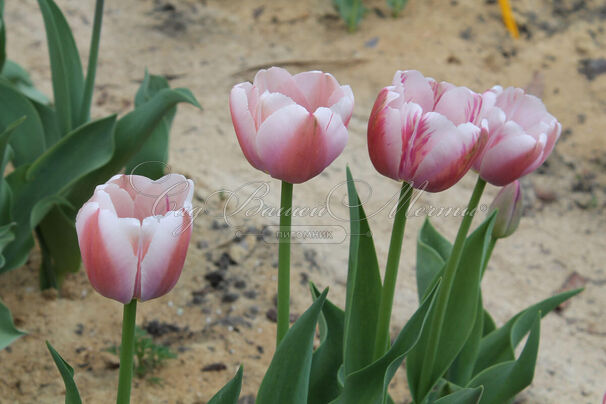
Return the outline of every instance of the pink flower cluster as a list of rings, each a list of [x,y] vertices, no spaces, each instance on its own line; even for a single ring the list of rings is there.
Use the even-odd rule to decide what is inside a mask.
[[[371,113],[367,129],[369,155],[377,171],[386,176],[432,192],[444,191],[460,180],[471,167],[485,180],[497,186],[506,185],[531,172],[541,165],[550,154],[561,132],[561,125],[546,109],[541,100],[517,88],[495,87],[480,95],[467,88],[424,77],[419,71],[396,71],[392,84],[380,91]],[[347,126],[353,110],[353,95],[349,86],[340,86],[331,74],[314,71],[291,76],[286,70],[276,67],[258,72],[253,83],[240,83],[233,88],[230,97],[231,114],[238,139],[246,157],[252,165],[278,179],[293,183],[304,182],[319,174],[343,151],[347,138]]]

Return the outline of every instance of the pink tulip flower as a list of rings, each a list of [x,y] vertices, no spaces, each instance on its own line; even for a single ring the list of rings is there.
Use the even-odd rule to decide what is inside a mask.
[[[522,202],[522,196],[520,182],[516,180],[501,189],[490,206],[489,212],[499,209],[498,211],[492,234],[494,238],[504,238],[509,236],[514,233],[518,226],[521,218],[523,209]]]
[[[193,182],[181,175],[169,174],[155,181],[136,175],[116,175],[105,184],[97,186],[93,195],[81,208],[76,219],[76,226],[83,263],[92,286],[102,295],[126,304],[133,299],[144,301],[162,296],[170,291],[176,283],[183,267],[192,231],[192,208]]]
[[[232,119],[238,140],[245,156],[252,166],[269,174],[273,177],[291,183],[302,183],[321,173],[343,150],[348,139],[347,126],[352,114],[354,99],[350,86],[341,86],[331,74],[315,71],[300,73],[293,76],[281,68],[273,67],[267,70],[260,70],[256,75],[252,84],[248,82],[241,83],[233,87],[229,100]]]
[[[506,89],[497,86],[483,94],[484,106],[479,118],[487,124],[488,131],[487,142],[474,161],[474,169],[478,171],[482,178],[493,185],[503,186],[533,171],[541,165],[551,153],[557,140],[561,133],[561,125],[552,115],[548,113],[542,101],[533,95],[526,94],[522,89],[510,87]]]
[[[392,85],[384,88],[379,94],[374,106],[369,120],[367,133],[370,158],[378,172],[395,180],[409,182],[413,187],[432,192],[438,192],[447,189],[459,181],[470,168],[476,153],[481,145],[481,129],[474,124],[482,106],[481,96],[464,87],[458,87],[446,82],[437,82],[430,78],[425,78],[419,71],[396,71]]]

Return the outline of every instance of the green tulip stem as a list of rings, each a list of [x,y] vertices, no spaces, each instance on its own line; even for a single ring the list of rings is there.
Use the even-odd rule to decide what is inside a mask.
[[[482,194],[486,185],[486,182],[479,176],[473,191],[466,211],[461,222],[450,256],[446,264],[442,281],[434,307],[434,313],[431,319],[427,344],[428,354],[422,368],[420,381],[419,392],[429,391],[432,386],[426,384],[434,382],[430,377],[434,366],[448,302],[462,253],[463,247]]]
[[[133,367],[135,332],[135,327],[137,300],[133,299],[130,303],[124,305],[122,335],[122,341],[120,351],[119,383],[118,387],[117,404],[126,404],[130,403],[130,396],[132,383]]]
[[[291,231],[293,184],[282,180],[281,197],[280,222],[278,237],[279,246],[278,257],[278,268],[277,327],[277,346],[281,341],[289,329],[290,307],[290,246],[291,238],[290,231]]]
[[[82,108],[80,117],[82,122],[87,122],[90,118],[90,111],[94,87],[99,50],[104,4],[104,0],[97,0],[96,3],[91,41],[89,52],[89,57],[87,69],[87,73],[84,90]]]
[[[376,360],[383,355],[390,346],[389,331],[395,289],[400,259],[408,209],[412,194],[412,187],[406,181],[402,185],[394,221],[389,248],[384,280],[381,296],[376,330],[374,356]]]

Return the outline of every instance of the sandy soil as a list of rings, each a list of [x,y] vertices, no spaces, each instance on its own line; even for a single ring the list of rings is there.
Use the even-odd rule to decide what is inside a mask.
[[[250,403],[273,353],[275,323],[271,321],[278,250],[255,235],[266,225],[278,223],[275,217],[235,215],[232,222],[248,234],[234,239],[236,227],[226,226],[220,217],[225,203],[215,191],[233,190],[250,181],[269,181],[270,191],[264,204],[277,206],[280,184],[251,168],[241,154],[232,127],[227,106],[228,89],[238,82],[251,79],[258,68],[277,64],[294,71],[317,69],[328,71],[355,90],[356,102],[348,146],[342,156],[320,176],[294,189],[296,206],[323,205],[329,190],[344,180],[346,163],[350,165],[355,177],[371,185],[367,211],[378,211],[372,220],[380,261],[384,265],[391,221],[382,206],[396,193],[399,185],[375,172],[366,154],[365,124],[378,90],[390,82],[395,70],[415,68],[436,78],[464,85],[479,91],[496,84],[526,87],[543,98],[549,109],[563,123],[564,135],[545,168],[523,180],[527,211],[516,236],[498,243],[484,282],[485,305],[501,323],[521,309],[573,283],[587,288],[558,314],[550,314],[543,322],[541,347],[534,383],[516,402],[597,404],[606,388],[606,278],[604,238],[606,197],[606,74],[598,75],[591,60],[606,57],[606,9],[602,1],[544,0],[512,0],[522,29],[522,39],[513,41],[502,27],[496,0],[412,0],[400,19],[390,19],[384,1],[366,0],[369,11],[358,32],[348,35],[328,0],[291,1],[147,0],[107,2],[93,115],[127,112],[145,68],[170,78],[171,85],[191,87],[205,110],[181,107],[174,124],[170,151],[172,169],[196,180],[198,206],[209,210],[197,218],[189,256],[180,282],[168,296],[139,306],[139,325],[161,324],[151,329],[157,342],[169,344],[180,355],[152,375],[163,380],[160,386],[138,379],[133,392],[133,403],[203,403],[231,377],[240,363],[246,365],[242,403]],[[61,403],[64,387],[43,342],[48,339],[76,370],[76,380],[85,402],[101,403],[113,401],[118,374],[116,357],[102,350],[120,341],[121,305],[98,296],[91,288],[83,271],[67,279],[61,293],[37,291],[39,255],[34,251],[27,266],[2,276],[0,296],[13,312],[18,326],[30,333],[0,353],[0,403]],[[293,311],[300,314],[310,302],[306,280],[331,288],[330,299],[343,306],[347,245],[301,243],[293,246]],[[40,89],[51,95],[50,73],[43,26],[35,1],[7,2],[8,56],[28,68]],[[414,272],[415,238],[423,219],[411,218],[406,236],[393,317],[394,334],[416,307]],[[86,58],[91,25],[93,1],[59,0],[74,31],[82,54]],[[474,181],[472,173],[450,191],[420,197],[419,206],[465,206]],[[398,403],[409,402],[403,371],[396,375],[392,393]],[[459,221],[453,218],[438,218],[434,224],[452,239]],[[342,220],[326,216],[313,219],[295,219],[295,224],[346,225]],[[344,194],[341,186],[331,201],[336,217],[347,213],[338,203]],[[489,203],[497,189],[489,188],[482,202]]]

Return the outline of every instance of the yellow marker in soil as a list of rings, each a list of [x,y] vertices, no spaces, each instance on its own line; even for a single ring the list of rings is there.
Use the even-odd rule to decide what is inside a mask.
[[[507,28],[511,34],[515,39],[519,38],[519,33],[518,28],[512,13],[511,7],[508,0],[499,0],[499,4],[501,8],[504,23]]]

